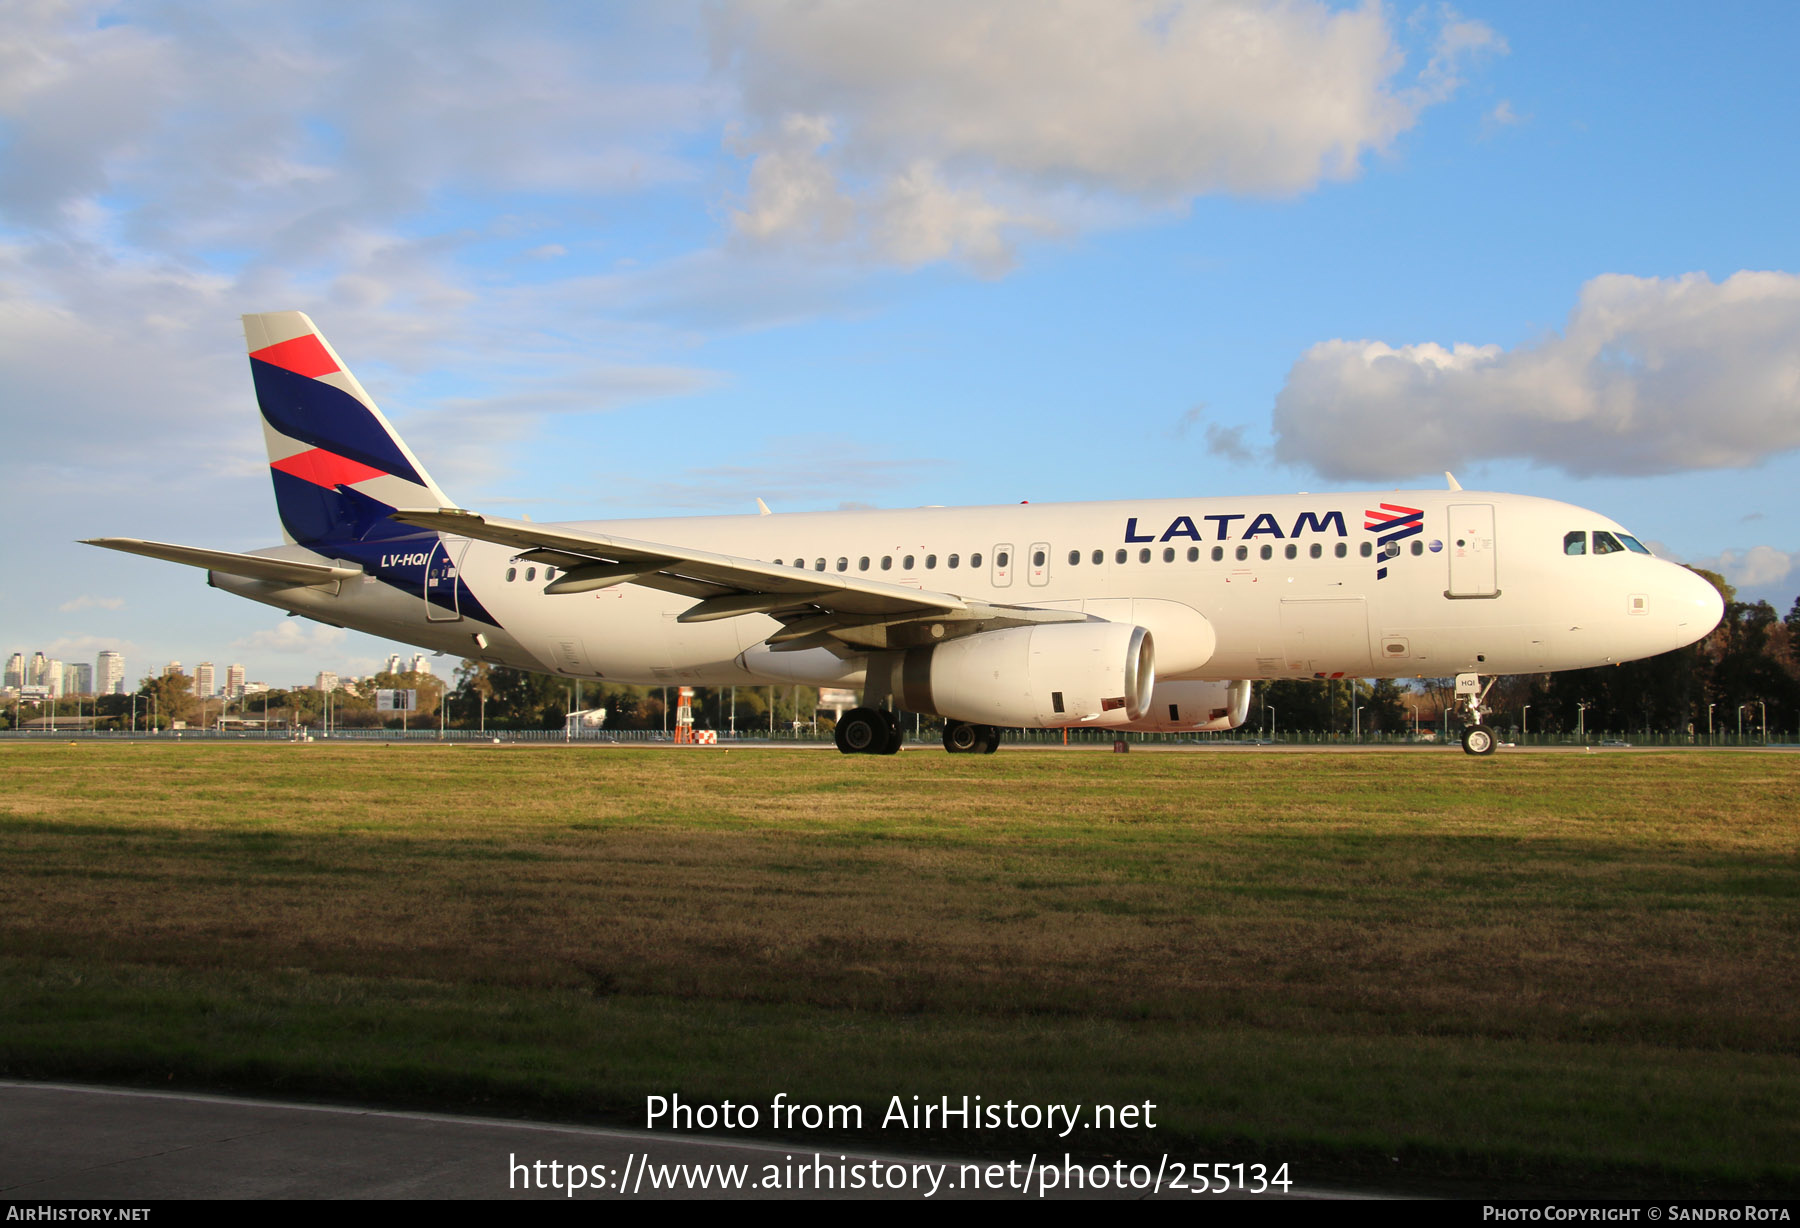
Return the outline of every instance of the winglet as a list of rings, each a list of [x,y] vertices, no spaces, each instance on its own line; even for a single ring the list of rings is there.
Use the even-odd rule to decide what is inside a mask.
[[[771,515],[771,511],[763,500],[757,496],[756,503],[759,510],[759,514],[764,516]]]
[[[1447,482],[1447,489],[1451,491],[1461,491],[1463,488],[1451,472],[1445,470],[1444,475]]]

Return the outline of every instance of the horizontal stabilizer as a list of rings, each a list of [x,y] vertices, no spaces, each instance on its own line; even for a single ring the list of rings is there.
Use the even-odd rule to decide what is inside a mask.
[[[334,566],[125,538],[85,539],[82,543],[244,577],[305,586],[325,584],[363,575],[361,568]]]

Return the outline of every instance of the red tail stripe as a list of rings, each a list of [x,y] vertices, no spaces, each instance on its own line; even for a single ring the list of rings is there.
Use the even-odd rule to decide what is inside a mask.
[[[316,448],[271,463],[271,467],[326,489],[334,489],[340,485],[353,485],[374,477],[384,476],[384,471]]]
[[[250,357],[267,362],[307,378],[313,378],[332,373],[340,369],[318,337],[312,334],[305,334],[251,353]]]

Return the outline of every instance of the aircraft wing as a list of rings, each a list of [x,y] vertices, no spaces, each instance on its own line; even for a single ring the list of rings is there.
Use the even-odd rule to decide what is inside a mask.
[[[698,603],[677,617],[680,622],[697,622],[752,613],[768,614],[786,625],[767,641],[774,647],[791,650],[849,645],[861,648],[899,647],[915,639],[908,629],[927,623],[955,624],[957,634],[1037,622],[1083,621],[1085,615],[971,601],[958,596],[844,574],[804,570],[746,558],[556,526],[495,518],[460,509],[403,509],[391,514],[395,521],[513,547],[522,558],[560,568],[564,573],[545,587],[547,595],[571,594],[626,583],[697,598]]]
[[[83,543],[245,577],[303,586],[327,584],[363,574],[360,568],[334,566],[126,538],[84,539]]]

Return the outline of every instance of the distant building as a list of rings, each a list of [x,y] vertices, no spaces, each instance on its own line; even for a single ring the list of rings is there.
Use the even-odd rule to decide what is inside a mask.
[[[431,664],[427,656],[421,652],[413,655],[410,668],[411,672],[428,676],[432,674]]]
[[[388,655],[385,668],[385,672],[392,674],[397,674],[401,672],[401,658],[398,653]]]
[[[238,700],[243,697],[246,678],[245,667],[240,663],[235,663],[227,667],[225,687],[225,694],[228,699]]]
[[[178,660],[171,660],[164,668],[163,675],[167,677],[176,675],[182,673],[181,664]]]
[[[5,668],[4,679],[4,687],[16,689],[26,685],[24,659],[21,653],[16,652],[11,655]]]
[[[114,650],[103,650],[98,656],[96,673],[97,693],[104,694],[125,694],[125,669],[122,655]]]
[[[94,684],[93,666],[84,662],[67,664],[63,669],[63,688],[66,695],[94,695]]]
[[[212,662],[201,662],[196,668],[194,676],[193,693],[196,698],[211,698],[215,692],[215,668]]]
[[[338,674],[332,671],[325,670],[319,672],[316,678],[315,688],[321,692],[328,693],[336,691],[340,685]]]
[[[64,675],[63,662],[59,660],[49,660],[46,665],[43,685],[48,688],[48,696],[53,699],[61,698],[64,693]]]
[[[41,650],[33,653],[27,677],[26,684],[32,686],[48,686],[47,672],[49,664]]]

